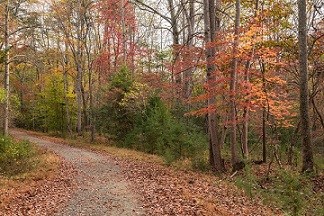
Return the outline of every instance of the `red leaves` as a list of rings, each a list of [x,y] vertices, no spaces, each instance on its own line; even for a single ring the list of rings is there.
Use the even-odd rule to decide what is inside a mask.
[[[108,57],[105,59],[101,58],[101,60],[96,62],[102,65],[104,70],[107,70],[115,72],[117,70],[116,66],[124,65],[126,62],[129,68],[133,68],[133,63],[136,52],[136,47],[133,38],[132,34],[134,34],[136,30],[136,19],[135,14],[134,5],[127,0],[122,1],[118,0],[106,0],[99,3],[98,5],[100,13],[100,19],[104,26],[104,35],[103,42],[104,46],[102,54]]]

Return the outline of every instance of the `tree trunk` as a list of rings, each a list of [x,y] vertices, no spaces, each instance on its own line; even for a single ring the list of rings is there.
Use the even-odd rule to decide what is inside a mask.
[[[235,165],[238,161],[237,150],[237,132],[236,111],[236,105],[235,101],[236,93],[237,78],[238,60],[237,56],[238,50],[239,37],[240,17],[240,0],[236,0],[235,6],[236,8],[235,25],[234,36],[233,55],[233,59],[231,75],[230,88],[230,108],[231,132],[231,161],[233,169]]]
[[[77,72],[76,87],[77,105],[77,132],[80,137],[82,134],[82,86],[81,88],[82,82],[82,70],[81,66],[77,61]]]
[[[263,108],[262,119],[262,162],[265,163],[267,162],[267,147],[266,130],[266,125],[267,111],[265,107]]]
[[[180,44],[179,35],[179,31],[177,19],[178,17],[175,10],[174,1],[172,0],[168,0],[168,6],[170,11],[171,19],[171,23],[173,42],[173,58],[172,73],[174,76],[174,80],[177,86],[176,89],[176,96],[180,98],[180,95],[181,93],[179,89],[179,85],[181,84],[182,80],[181,74],[179,73],[174,74],[174,65],[177,60],[178,56],[178,50],[177,52],[178,46],[176,46]]]
[[[188,30],[188,34],[184,36],[184,44],[186,44],[188,49],[187,58],[185,55],[185,60],[188,61],[192,61],[188,64],[188,68],[184,71],[183,78],[184,82],[183,89],[183,97],[186,101],[190,98],[192,90],[192,79],[194,68],[192,63],[196,59],[188,59],[192,57],[191,55],[190,57],[190,49],[192,49],[194,44],[193,35],[194,35],[195,15],[195,1],[193,0],[189,0],[189,13],[187,10],[185,2],[182,1],[184,0],[181,0],[181,2],[185,16]]]
[[[91,46],[86,46],[87,60],[88,77],[89,93],[89,124],[91,136],[91,142],[94,142],[95,138],[95,127],[94,106],[93,87],[93,71],[91,55]],[[90,40],[89,41],[90,43]]]
[[[68,69],[69,63],[68,50],[68,46],[66,42],[65,44],[65,49],[63,67],[64,67],[63,76],[64,94],[65,111],[66,119],[66,124],[68,132],[70,136],[72,135],[71,118],[69,107],[69,102],[67,97],[68,91],[69,82],[68,81]]]
[[[81,2],[78,2],[78,13],[79,17],[78,18],[78,22],[79,26],[77,26],[77,48],[75,56],[75,61],[77,69],[76,87],[77,103],[77,132],[79,136],[81,136],[83,131],[82,124],[82,117],[83,117],[82,113],[85,108],[83,105],[84,99],[83,88],[82,84],[83,76],[82,53],[83,49],[82,48],[82,41],[84,36],[83,33],[84,22],[83,7],[83,1],[79,1]]]
[[[212,109],[215,104],[215,97],[213,92],[211,88],[215,81],[215,66],[213,62],[216,52],[215,47],[210,47],[209,44],[215,40],[216,27],[215,0],[204,0],[204,12],[205,34],[205,41],[206,49],[205,53],[207,62],[207,82],[209,86],[207,92],[208,90],[208,98],[207,102],[208,110],[208,128],[210,148],[210,159],[212,159],[213,165],[213,169],[218,172],[224,172],[225,168],[221,156],[221,149],[220,144],[218,139],[217,124],[217,119],[215,111]]]
[[[89,74],[89,86],[90,102],[90,122],[91,138],[91,142],[94,142],[95,138],[95,124],[94,111],[94,107],[93,90],[91,74]]]
[[[243,114],[243,130],[242,143],[243,155],[245,159],[249,159],[248,137],[249,125],[249,107],[244,107]],[[244,81],[247,83],[250,83],[249,72],[251,65],[252,60],[254,59],[255,51],[255,45],[253,45],[253,46],[250,59],[247,61],[246,66],[244,77]],[[255,5],[255,17],[257,17],[258,13],[259,4],[259,0],[256,0]],[[250,100],[246,100],[247,104],[249,101]]]
[[[120,4],[121,11],[122,21],[121,19],[122,23],[122,33],[123,37],[122,35],[123,52],[123,64],[126,65],[127,65],[127,55],[126,38],[126,33],[125,16],[125,3],[124,1],[126,0],[121,0],[120,2],[121,6]]]
[[[267,105],[268,101],[267,94],[266,77],[265,79],[266,68],[265,64],[263,61],[263,59],[260,59],[260,68],[262,76],[262,89],[264,93],[265,95],[266,93],[266,100],[263,105],[262,112],[262,162],[265,163],[267,162],[267,136],[266,132],[267,130],[266,126],[267,118],[267,112],[270,110],[267,110]]]
[[[300,109],[301,129],[301,133],[303,149],[303,159],[302,172],[313,172],[314,170],[313,154],[312,147],[311,135],[310,126],[309,112],[308,79],[308,74],[307,51],[307,23],[306,4],[306,0],[298,0],[298,31],[299,53],[299,61],[300,83]]]
[[[6,10],[5,23],[5,34],[4,43],[6,52],[5,59],[5,68],[4,87],[6,92],[5,99],[4,116],[4,120],[3,131],[4,135],[8,135],[9,126],[10,110],[10,67],[9,48],[10,50],[9,43],[9,18],[10,20],[9,13],[9,0],[7,0]]]
[[[242,140],[242,146],[244,159],[248,159],[249,157],[248,139],[249,121],[249,107],[244,107],[243,114],[243,123]],[[244,80],[247,84],[249,81],[249,74],[250,60],[247,64],[247,68],[244,75]],[[248,102],[247,100],[246,102]]]

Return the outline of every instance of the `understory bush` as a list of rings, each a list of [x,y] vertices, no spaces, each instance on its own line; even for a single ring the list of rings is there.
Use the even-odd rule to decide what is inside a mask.
[[[276,179],[274,179],[275,188],[272,192],[273,196],[277,198],[277,202],[281,204],[282,208],[288,213],[292,215],[300,215],[306,213],[302,211],[304,211],[307,204],[306,201],[310,199],[311,193],[311,189],[310,184],[307,179],[297,174],[297,175],[291,172],[285,171],[281,171]]]
[[[164,156],[165,162],[169,164],[178,159],[191,159],[194,166],[199,167],[204,167],[205,160],[200,160],[197,155],[204,155],[207,148],[207,138],[200,127],[196,124],[180,115],[173,114],[170,109],[155,90],[147,85],[137,81],[130,73],[127,68],[123,67],[117,73],[112,76],[108,85],[105,90],[107,95],[106,102],[96,112],[96,127],[99,132],[108,136],[116,140],[116,144],[120,147],[130,148],[149,153]]]
[[[7,137],[0,137],[0,174],[10,176],[15,175],[26,172],[33,168],[36,163],[35,159],[36,151],[30,143],[26,141],[15,142],[11,139]]]
[[[237,186],[245,190],[248,196],[253,197],[255,196],[260,197],[268,204],[274,205],[280,208],[287,215],[323,215],[324,211],[323,206],[323,201],[324,195],[315,191],[312,183],[307,176],[300,175],[300,173],[282,169],[266,179],[259,179],[259,177],[253,174],[250,166],[246,166],[242,177],[237,177],[236,182]]]
[[[95,110],[96,122],[96,127],[99,133],[111,136],[113,138],[121,144],[125,137],[125,133],[129,132],[132,128],[134,123],[134,119],[135,114],[127,109],[122,103],[128,93],[132,91],[132,87],[134,82],[127,68],[123,66],[120,71],[115,74],[111,77],[108,85],[103,90],[106,97],[104,102],[102,106]]]
[[[147,107],[143,111],[138,114],[132,131],[127,133],[125,143],[126,147],[131,147],[148,153],[162,155],[167,163],[170,163],[181,158],[187,158],[195,159],[197,155],[201,156],[206,149],[207,145],[207,140],[205,135],[193,124],[182,121],[171,114],[171,112],[159,97],[153,97],[149,99]]]

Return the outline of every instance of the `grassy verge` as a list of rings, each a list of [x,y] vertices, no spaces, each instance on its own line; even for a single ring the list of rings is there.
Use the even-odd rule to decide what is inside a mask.
[[[55,176],[56,172],[59,168],[60,160],[57,156],[53,154],[38,148],[31,143],[0,137],[0,161],[1,159],[0,168],[0,209],[4,208],[9,203],[19,194],[23,193],[39,181],[49,179]]]
[[[247,195],[254,199],[261,200],[268,206],[279,208],[288,215],[324,215],[324,201],[323,188],[321,182],[321,178],[323,181],[323,174],[320,169],[319,175],[312,177],[301,176],[299,172],[284,167],[280,169],[278,165],[274,164],[269,172],[268,167],[269,163],[260,165],[246,166],[245,170],[237,174],[233,180],[230,176],[227,183],[234,181],[238,187],[244,190]],[[166,164],[162,157],[128,149],[115,147],[112,142],[105,140],[91,144],[86,138],[65,139],[47,136],[46,134],[28,131],[30,134],[44,138],[54,142],[63,143],[71,146],[85,148],[91,150],[110,154],[118,157],[132,160],[136,160],[163,165],[167,165]],[[184,170],[192,169],[189,160],[181,160],[172,164],[172,167],[177,169]],[[320,160],[317,164],[322,164]]]
[[[36,156],[37,154],[36,148],[30,143],[25,141],[15,141],[8,137],[0,137],[0,174],[7,176],[13,176],[25,173],[31,170],[37,166],[38,161]]]
[[[189,170],[202,172],[209,173],[209,165],[207,160],[198,159],[194,160],[187,159],[177,160],[171,163],[166,162],[162,156],[150,154],[140,151],[125,148],[117,147],[112,140],[108,140],[107,138],[97,136],[95,142],[91,143],[87,135],[83,137],[63,138],[55,134],[48,134],[40,132],[31,131],[21,130],[31,135],[37,136],[57,143],[62,143],[74,147],[79,147],[87,149],[93,151],[109,154],[120,158],[140,161],[162,165],[166,166],[170,166],[178,170]],[[202,158],[208,158],[208,151]]]
[[[21,130],[31,135],[43,138],[50,141],[58,143],[62,143],[74,147],[79,147],[94,151],[111,154],[111,155],[122,158],[156,163],[159,164],[164,164],[162,157],[134,150],[124,148],[116,147],[113,142],[105,139],[98,138],[98,141],[91,143],[88,139],[84,137],[68,138],[64,138],[58,137],[52,134],[47,134],[39,132]]]
[[[259,169],[259,173],[252,169],[251,166],[247,166],[241,175],[237,176],[235,180],[236,185],[244,190],[249,197],[253,198],[257,197],[262,200],[267,206],[274,206],[281,209],[286,215],[324,215],[324,193],[322,185],[316,184],[323,181],[323,174],[319,174],[315,176],[305,176],[296,171],[290,169],[280,168],[278,167],[273,169],[271,173],[267,175],[261,174]]]

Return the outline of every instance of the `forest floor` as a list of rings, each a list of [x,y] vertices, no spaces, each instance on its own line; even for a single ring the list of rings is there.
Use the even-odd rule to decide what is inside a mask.
[[[278,209],[264,206],[260,200],[248,198],[244,193],[226,180],[216,176],[189,171],[179,170],[162,165],[155,156],[146,156],[141,153],[132,153],[128,150],[117,150],[113,148],[94,148],[90,149],[88,145],[81,147],[73,147],[70,142],[59,138],[48,137],[43,134],[12,129],[11,133],[15,138],[26,139],[57,154],[68,166],[72,166],[74,171],[64,171],[64,167],[60,167],[64,173],[60,178],[73,178],[76,186],[71,188],[71,184],[61,184],[68,181],[53,180],[50,182],[59,182],[61,188],[67,187],[67,190],[53,190],[52,187],[58,188],[58,186],[44,182],[42,186],[34,188],[35,192],[28,192],[38,195],[29,197],[22,196],[11,206],[29,206],[29,210],[16,208],[16,212],[8,215],[53,215],[53,211],[49,212],[45,209],[36,207],[44,204],[33,200],[39,197],[51,203],[60,202],[56,215],[185,215],[282,215]],[[68,197],[63,200],[52,199],[51,196],[61,197]],[[45,186],[45,190],[38,189]]]

